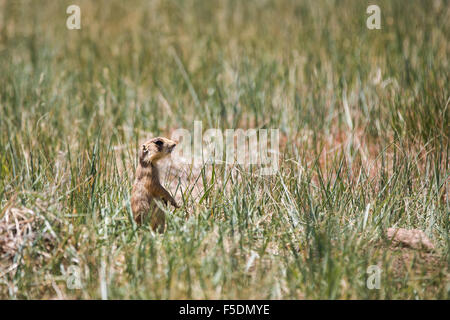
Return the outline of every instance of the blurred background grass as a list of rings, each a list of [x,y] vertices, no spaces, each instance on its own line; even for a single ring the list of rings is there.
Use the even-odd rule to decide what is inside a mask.
[[[450,10],[447,1],[376,1],[381,9],[382,30],[368,30],[366,26],[368,0],[276,1],[15,1],[1,0],[0,11],[0,218],[13,208],[28,208],[47,222],[35,226],[39,235],[54,230],[50,245],[40,236],[1,264],[0,295],[5,298],[399,298],[448,298],[449,205],[448,200],[449,119],[448,104]],[[194,120],[202,120],[204,128],[280,128],[282,136],[280,172],[272,177],[256,177],[244,170],[234,177],[224,168],[208,168],[209,175],[202,174],[202,202],[177,189],[186,207],[171,214],[165,236],[152,235],[147,228],[136,229],[129,220],[128,200],[134,171],[136,145],[148,136],[167,135],[178,127],[192,130]],[[432,256],[405,259],[403,253],[391,252],[377,242],[386,227],[422,228],[438,247]],[[52,277],[63,275],[71,264],[83,269],[84,290],[70,290]],[[380,264],[384,270],[381,290],[368,290],[365,283],[367,265]],[[66,29],[66,8],[73,3],[81,7],[81,30]],[[403,271],[398,255],[408,261]],[[363,220],[366,208],[371,218]]]

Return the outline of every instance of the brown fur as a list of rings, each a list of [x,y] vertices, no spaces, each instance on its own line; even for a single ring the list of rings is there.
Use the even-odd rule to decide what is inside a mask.
[[[158,137],[150,140],[143,144],[139,150],[139,163],[136,172],[135,180],[132,191],[131,202],[131,206],[136,223],[140,225],[146,221],[149,216],[152,229],[161,233],[165,231],[165,214],[156,204],[153,200],[155,199],[163,201],[166,205],[169,201],[175,208],[179,207],[174,199],[164,187],[160,184],[158,167],[156,166],[157,162],[170,154],[176,145],[174,141],[162,137]]]

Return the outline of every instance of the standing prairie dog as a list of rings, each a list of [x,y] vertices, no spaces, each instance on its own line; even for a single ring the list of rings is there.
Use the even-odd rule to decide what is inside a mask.
[[[170,155],[177,143],[166,138],[158,137],[148,141],[141,146],[138,153],[139,161],[136,172],[131,198],[131,206],[136,223],[140,225],[149,217],[152,229],[161,233],[165,230],[165,214],[156,204],[154,199],[160,200],[165,203],[170,202],[175,208],[179,208],[176,202],[166,189],[160,184],[158,167],[156,165],[158,161]]]

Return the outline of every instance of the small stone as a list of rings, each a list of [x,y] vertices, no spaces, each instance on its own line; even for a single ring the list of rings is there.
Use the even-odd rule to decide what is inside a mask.
[[[387,228],[387,236],[389,240],[392,240],[392,245],[401,245],[409,247],[415,249],[420,249],[433,250],[434,246],[430,239],[428,238],[422,230],[414,229],[410,229],[410,230],[402,228]]]

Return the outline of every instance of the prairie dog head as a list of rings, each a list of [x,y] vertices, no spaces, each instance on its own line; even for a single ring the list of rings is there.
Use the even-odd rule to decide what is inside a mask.
[[[141,145],[139,151],[139,159],[140,163],[145,164],[155,164],[159,160],[169,156],[177,144],[177,143],[169,139],[162,137],[158,137],[150,140]]]

